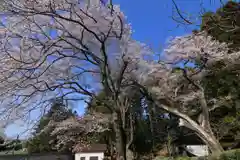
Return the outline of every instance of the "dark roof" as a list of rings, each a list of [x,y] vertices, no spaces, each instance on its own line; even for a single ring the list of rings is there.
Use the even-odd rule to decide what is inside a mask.
[[[38,153],[40,154],[28,155],[0,155],[0,160],[23,160],[27,159],[36,160],[59,160],[59,157],[62,160],[73,160],[73,155],[67,154],[50,154]]]
[[[184,135],[180,136],[176,141],[175,139],[175,143],[177,143],[179,145],[201,145],[205,144],[197,135],[193,134],[189,135]]]
[[[89,153],[94,152],[105,152],[107,148],[107,145],[105,144],[92,144],[86,147],[82,147],[81,144],[78,144],[74,149],[75,154],[77,152],[85,152]]]

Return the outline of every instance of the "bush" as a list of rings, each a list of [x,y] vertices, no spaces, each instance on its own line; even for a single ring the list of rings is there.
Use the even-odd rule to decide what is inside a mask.
[[[175,157],[177,158],[171,157],[164,157],[161,156],[157,157],[153,160],[194,160],[194,158],[192,157]]]
[[[192,160],[194,158],[190,157],[178,157],[174,160]]]
[[[240,160],[240,151],[239,149],[237,150],[230,150],[225,152],[220,155],[214,155],[209,157],[209,160]]]
[[[238,150],[231,150],[224,152],[220,155],[211,155],[208,157],[175,157],[177,158],[169,157],[157,157],[153,160],[240,160],[240,149],[236,149]]]

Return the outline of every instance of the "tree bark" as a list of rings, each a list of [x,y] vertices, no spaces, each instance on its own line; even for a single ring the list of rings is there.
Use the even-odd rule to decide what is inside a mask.
[[[114,122],[113,126],[114,124],[114,129],[116,136],[116,160],[126,160],[126,147],[125,138],[122,127],[121,122],[120,116],[115,112],[113,116],[114,116],[114,119],[115,117],[113,124]]]
[[[126,151],[126,160],[133,160],[134,158],[134,154],[131,150],[127,148]]]
[[[211,130],[208,130],[204,128],[199,124],[193,120],[187,115],[180,112],[176,109],[172,107],[170,107],[166,105],[156,102],[157,105],[166,110],[181,118],[186,122],[184,126],[185,126],[192,130],[196,132],[196,133],[205,143],[209,148],[211,152],[211,153],[218,154],[224,151],[221,145],[214,135]]]
[[[130,148],[131,144],[133,143],[134,133],[134,120],[133,120],[134,118],[131,110],[129,116],[130,129],[129,133],[129,137],[125,139],[129,139],[128,140],[126,143],[126,159],[129,160],[133,160],[134,158],[134,154]],[[124,127],[126,131],[126,129],[125,127],[127,126]]]
[[[198,128],[194,131],[196,131],[197,135],[199,135],[199,136],[205,143],[209,148],[211,152],[215,154],[215,153],[218,154],[224,151],[221,145],[214,135],[214,134],[207,132],[202,130],[202,128]]]

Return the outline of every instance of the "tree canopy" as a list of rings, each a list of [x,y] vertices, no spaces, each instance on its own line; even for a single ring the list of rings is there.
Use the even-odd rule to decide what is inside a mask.
[[[54,106],[47,115],[52,117],[50,121],[43,118],[35,132],[42,134],[51,133],[51,137],[56,137],[54,146],[59,150],[63,148],[68,149],[73,146],[80,149],[87,145],[101,134],[110,134],[113,142],[117,160],[124,160],[133,155],[131,151],[146,152],[138,147],[139,144],[154,146],[162,140],[171,142],[170,134],[177,137],[178,123],[189,129],[207,145],[212,153],[219,153],[223,151],[223,147],[219,141],[215,124],[218,113],[211,114],[213,110],[224,108],[219,115],[230,106],[232,111],[238,101],[238,90],[234,86],[239,79],[240,63],[240,52],[231,48],[238,42],[231,37],[230,41],[226,41],[216,38],[219,34],[206,29],[204,24],[218,24],[206,21],[207,14],[203,19],[203,27],[201,31],[173,38],[166,47],[163,52],[165,59],[156,60],[156,55],[149,46],[133,39],[131,26],[118,5],[102,5],[99,0],[92,0],[87,3],[75,0],[45,1],[9,0],[5,3],[6,17],[6,32],[1,40],[0,77],[0,101],[5,111],[1,113],[6,117],[10,115],[16,119],[28,113],[38,107],[43,108],[50,105],[52,100],[56,98],[64,101],[90,99],[87,113],[82,117],[72,116],[68,119],[68,111]],[[238,118],[238,112],[233,112],[231,123],[236,122]],[[55,30],[56,36],[49,36],[49,32]],[[229,82],[225,74],[232,76]],[[231,2],[224,7],[228,9]],[[226,13],[219,10],[217,14]],[[161,131],[165,132],[162,137]],[[37,140],[37,144],[41,141]]]
[[[37,126],[36,126],[32,135],[33,137],[29,140],[28,141],[26,146],[28,150],[29,153],[36,153],[53,151],[57,151],[56,146],[57,137],[51,135],[52,130],[45,131],[45,129],[49,124],[52,121],[59,122],[59,123],[69,118],[78,116],[77,115],[77,114],[70,109],[65,106],[62,101],[57,100],[53,102],[51,107],[47,113],[41,118]],[[64,151],[68,151],[67,149],[63,150]]]
[[[240,31],[240,13],[239,15],[240,7],[240,2],[228,1],[224,6],[218,9],[215,13],[213,12],[208,12],[204,14],[202,19],[201,30],[206,30],[208,33],[210,35],[216,39],[222,42],[226,42],[230,44],[230,48],[236,49],[240,47],[239,45],[240,43],[239,35]]]

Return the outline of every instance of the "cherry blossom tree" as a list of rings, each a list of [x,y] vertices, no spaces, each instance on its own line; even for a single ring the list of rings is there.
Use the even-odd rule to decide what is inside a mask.
[[[57,145],[55,146],[59,151],[68,149],[73,151],[74,152],[78,151],[78,153],[82,149],[88,147],[88,145],[90,145],[92,139],[94,139],[94,135],[101,133],[106,132],[109,130],[109,122],[111,122],[111,116],[109,115],[98,113],[92,113],[81,117],[72,117],[60,122],[51,121],[42,131],[43,132],[47,132],[51,129],[51,135],[57,137],[57,142],[53,142]]]
[[[210,148],[211,152],[221,152],[222,148],[212,131],[209,121],[209,110],[220,102],[218,99],[210,100],[205,96],[204,88],[202,81],[210,75],[221,74],[225,72],[239,72],[239,52],[228,52],[228,45],[214,40],[203,33],[195,34],[176,38],[171,41],[164,53],[164,60],[159,62],[155,60],[152,52],[146,45],[131,39],[132,30],[119,6],[113,5],[107,6],[103,5],[97,0],[84,1],[70,0],[61,0],[57,1],[49,0],[42,1],[28,0],[7,0],[5,6],[7,23],[5,32],[1,39],[0,75],[0,89],[1,115],[4,120],[21,118],[33,110],[38,108],[43,109],[49,105],[49,101],[57,97],[66,100],[82,100],[92,96],[97,100],[97,93],[101,90],[106,94],[107,100],[102,102],[110,109],[116,141],[117,160],[126,159],[126,144],[124,132],[124,124],[127,112],[131,105],[129,98],[133,95],[136,88],[140,88],[145,95],[158,106],[176,115],[182,119],[185,125],[195,131]],[[62,129],[56,130],[55,134],[64,135],[60,132],[73,126],[81,132],[83,127],[80,121],[68,120],[57,127]],[[198,120],[188,114],[200,111]],[[90,123],[90,130],[96,127],[102,131],[101,125],[94,125]],[[190,67],[184,64],[190,63],[195,64]],[[184,66],[176,68],[180,64]],[[223,99],[229,97],[218,97]]]
[[[204,32],[200,32],[200,33],[188,35],[189,36],[178,37],[170,41],[169,45],[164,52],[164,61],[149,63],[143,67],[149,69],[141,74],[137,73],[139,77],[138,81],[143,90],[152,101],[154,102],[160,107],[178,116],[181,120],[181,124],[193,130],[209,147],[212,152],[221,152],[223,149],[215,136],[210,125],[210,120],[209,112],[217,107],[223,105],[222,101],[230,99],[232,95],[228,95],[225,97],[218,97],[214,99],[210,99],[205,95],[204,80],[211,76],[215,76],[229,72],[233,72],[238,73],[240,68],[239,62],[240,52],[229,52],[228,45],[214,40]],[[191,115],[198,115],[195,117]]]
[[[100,3],[99,0],[82,1],[72,0],[62,0],[58,1],[48,0],[37,1],[33,0],[11,0],[5,1],[6,19],[6,31],[1,41],[1,79],[0,90],[2,106],[4,106],[1,112],[5,119],[12,117],[15,119],[28,115],[29,112],[35,109],[44,109],[49,105],[49,101],[57,97],[66,100],[85,100],[90,97],[97,99],[97,93],[103,90],[108,98],[106,105],[110,108],[112,116],[117,142],[116,147],[118,159],[126,159],[126,146],[124,138],[124,121],[127,110],[131,107],[129,102],[128,97],[134,89],[134,87],[129,88],[130,84],[131,74],[142,55],[151,53],[148,47],[136,41],[131,38],[132,30],[125,17],[118,6],[111,4],[107,6]]]

